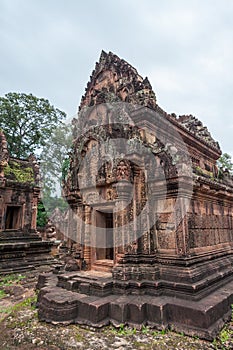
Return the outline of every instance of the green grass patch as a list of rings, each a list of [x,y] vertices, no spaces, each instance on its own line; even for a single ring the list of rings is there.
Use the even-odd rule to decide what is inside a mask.
[[[0,308],[0,313],[9,314],[20,311],[20,310],[24,308],[29,307],[33,309],[35,309],[35,306],[37,298],[36,295],[35,296],[29,297],[19,303],[15,304],[16,305],[11,305],[7,307],[3,308]]]
[[[16,284],[18,283],[22,280],[26,278],[26,277],[20,274],[10,274],[12,275],[7,275],[0,277],[0,287],[9,286],[13,286],[11,285]]]
[[[0,290],[0,300],[6,296],[7,294],[2,290]]]
[[[110,330],[112,333],[123,336],[129,336],[137,333],[136,328],[134,328],[128,327],[123,324],[120,324],[119,327],[115,328],[117,327],[111,327]]]

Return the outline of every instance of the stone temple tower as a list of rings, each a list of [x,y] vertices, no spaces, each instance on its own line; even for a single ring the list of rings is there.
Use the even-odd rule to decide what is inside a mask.
[[[64,195],[70,207],[69,218],[69,236],[78,254],[81,271],[58,275],[57,282],[50,274],[41,276],[41,290],[39,298],[39,316],[41,320],[84,323],[100,326],[110,323],[119,324],[123,323],[140,327],[143,323],[153,327],[165,327],[171,325],[177,329],[206,338],[213,338],[223,323],[231,314],[230,306],[233,299],[233,217],[233,181],[230,175],[219,172],[216,163],[221,154],[218,143],[214,141],[209,132],[196,117],[189,115],[178,116],[164,112],[158,105],[148,78],[143,79],[132,66],[112,53],[102,52],[99,61],[96,65],[81,101],[78,116],[73,122],[73,148],[70,158],[70,167],[64,183]]]

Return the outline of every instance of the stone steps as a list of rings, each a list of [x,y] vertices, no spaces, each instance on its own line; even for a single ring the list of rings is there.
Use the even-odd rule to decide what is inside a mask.
[[[40,240],[30,240],[24,241],[21,236],[21,240],[18,242],[3,242],[0,239],[0,274],[7,274],[32,270],[40,266],[46,265],[50,265],[54,263],[54,258],[50,255],[51,247],[51,242],[48,242]]]
[[[0,231],[0,244],[3,243],[19,242],[36,241],[41,241],[42,239],[35,233],[25,233],[20,230],[6,230],[4,231]]]
[[[100,271],[92,271],[90,274],[87,270],[85,273],[79,272],[81,273],[71,273],[65,274],[58,276],[58,281],[57,286],[63,288],[67,290],[72,291],[79,293],[84,293],[88,295],[94,295],[103,297],[111,294],[113,287],[113,282],[111,274],[106,272]]]
[[[113,264],[113,260],[105,259],[101,260],[96,260],[94,264],[92,265],[92,269],[95,271],[112,272]]]
[[[230,282],[227,288],[222,288],[208,297],[204,298],[198,302],[165,296],[133,295],[120,295],[114,294],[102,297],[69,291],[53,285],[54,281],[40,290],[38,304],[39,308],[38,315],[40,320],[48,322],[65,324],[72,323],[84,324],[96,327],[101,327],[110,323],[116,326],[123,324],[140,329],[144,325],[159,329],[173,327],[173,330],[182,331],[187,334],[193,335],[198,334],[199,337],[211,340],[215,337],[225,321],[231,317],[230,306],[232,302],[231,290],[233,290],[233,282]],[[218,318],[218,311],[220,307],[222,309],[224,316],[220,321]]]

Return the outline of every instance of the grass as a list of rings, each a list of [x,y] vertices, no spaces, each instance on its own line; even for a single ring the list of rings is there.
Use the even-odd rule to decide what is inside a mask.
[[[36,302],[37,298],[36,293],[35,295],[27,298],[20,302],[16,304],[5,307],[0,308],[0,320],[2,315],[5,319],[5,316],[11,314],[17,318],[17,312],[25,308],[30,309],[35,309]],[[226,325],[220,332],[216,339],[212,342],[212,346],[216,349],[230,349],[229,345],[233,338],[233,330]],[[20,274],[13,274],[0,277],[0,299],[4,298],[7,295],[4,290],[1,289],[1,287],[14,285],[19,283],[26,277]],[[136,328],[132,328],[124,325],[125,324],[121,324],[116,328],[112,326],[106,328],[106,332],[110,332],[116,335],[128,337],[138,333]],[[155,341],[162,336],[169,333],[170,329],[172,331],[172,326],[168,329],[156,330],[152,330],[147,326],[143,325],[139,333],[151,335],[153,336]],[[77,332],[75,335],[76,341],[82,342],[86,336]],[[24,322],[30,323],[37,316],[33,316],[33,318]],[[183,337],[185,336],[183,332],[179,332],[179,336]],[[232,305],[232,323],[233,321],[233,303]],[[16,321],[14,320],[12,328],[16,325]],[[198,337],[193,336],[194,339],[198,340]],[[141,345],[140,340],[137,346]],[[23,324],[19,326],[23,326]]]
[[[25,299],[19,303],[15,304],[16,305],[11,305],[5,308],[0,308],[0,313],[9,314],[13,312],[16,312],[22,309],[23,308],[30,307],[34,309],[35,309],[35,304],[37,299],[36,294],[35,296],[29,297]]]
[[[122,336],[129,336],[135,334],[137,332],[136,328],[132,328],[124,325],[125,324],[120,324],[119,327],[110,327],[110,331],[115,334]],[[164,335],[167,333],[167,329],[163,329],[160,331],[152,331],[148,326],[142,325],[141,331],[137,331],[139,332],[141,332],[143,334],[147,334],[151,333],[154,336]]]
[[[5,290],[0,290],[0,300],[6,296],[7,294],[3,291]]]
[[[7,296],[6,292],[4,291],[4,287],[13,286],[11,285],[17,284],[23,279],[26,277],[20,274],[18,275],[14,274],[10,274],[12,275],[8,275],[0,277],[0,300]]]
[[[136,328],[132,328],[128,327],[123,324],[120,324],[118,328],[112,327],[110,329],[111,332],[118,335],[127,336],[134,334],[136,334]]]
[[[231,344],[229,348],[228,345],[226,343],[233,338],[233,330],[227,328],[229,327],[227,325],[223,327],[223,328],[220,332],[217,338],[214,339],[212,343],[215,347],[217,349],[219,349],[219,342],[220,344],[222,349],[232,349]],[[231,322],[233,322],[233,303],[231,306],[232,311]]]
[[[0,287],[9,286],[13,286],[11,285],[16,284],[20,282],[21,280],[25,278],[26,277],[20,274],[18,275],[14,274],[10,274],[12,275],[7,275],[0,278]]]
[[[26,276],[19,274],[11,274],[9,275],[1,276],[0,279],[0,300],[8,295],[6,293],[4,290],[4,287],[7,287],[15,285],[21,283],[19,282],[26,278]],[[32,297],[30,297],[16,304],[10,305],[6,307],[0,307],[0,314],[6,314],[8,315],[13,312],[16,312],[22,308],[26,307],[31,306],[31,304],[36,302],[36,295]]]

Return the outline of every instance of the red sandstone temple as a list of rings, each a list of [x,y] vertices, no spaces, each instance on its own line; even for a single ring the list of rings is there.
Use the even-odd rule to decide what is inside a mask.
[[[81,263],[81,271],[57,275],[58,279],[54,283],[54,275],[44,275],[40,277],[39,318],[46,321],[83,323],[101,326],[109,323],[118,324],[127,324],[138,327],[144,324],[154,327],[170,327],[206,338],[213,338],[226,319],[230,317],[233,298],[233,181],[231,176],[219,173],[216,163],[221,154],[219,146],[199,120],[191,115],[178,116],[164,112],[158,105],[148,78],[143,79],[132,66],[112,53],[102,52],[100,59],[96,65],[81,101],[78,118],[74,120],[74,138],[69,170],[64,183],[64,195],[71,209],[69,216],[69,238],[73,242]]]
[[[0,129],[0,274],[5,274],[27,270],[31,270],[42,265],[50,264],[53,258],[49,255],[51,248],[51,243],[41,240],[36,231],[37,205],[40,192],[39,179],[39,167],[34,156],[31,156],[27,159],[18,159],[10,157],[7,147],[7,142],[4,134]]]

